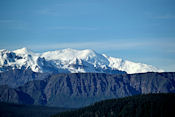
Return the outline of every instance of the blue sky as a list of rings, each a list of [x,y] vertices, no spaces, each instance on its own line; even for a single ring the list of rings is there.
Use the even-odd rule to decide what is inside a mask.
[[[26,47],[37,52],[66,48],[83,49],[90,48],[100,53],[104,53],[110,56],[117,57],[129,60],[153,65],[159,68],[161,68],[167,71],[175,71],[175,0],[27,0],[0,0],[0,49],[6,49],[13,50],[19,48]]]

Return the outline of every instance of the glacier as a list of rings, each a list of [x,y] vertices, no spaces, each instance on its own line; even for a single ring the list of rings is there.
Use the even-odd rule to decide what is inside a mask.
[[[141,63],[137,63],[126,60],[124,60],[120,58],[116,58],[108,56],[104,54],[100,54],[91,49],[79,50],[69,48],[60,50],[50,51],[45,52],[41,53],[36,53],[26,48],[23,48],[12,51],[11,51],[4,49],[0,50],[0,72],[2,72],[14,69],[30,69],[35,72],[39,72],[43,73],[47,72],[50,73],[123,73],[125,72],[129,74],[137,73],[152,72],[164,72],[164,70],[154,67],[154,66]]]

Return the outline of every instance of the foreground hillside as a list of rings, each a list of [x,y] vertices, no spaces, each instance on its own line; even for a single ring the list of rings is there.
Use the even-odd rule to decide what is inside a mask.
[[[119,99],[115,99],[107,100],[96,103],[93,105],[83,108],[73,111],[65,112],[58,114],[52,117],[174,117],[175,107],[174,109],[175,101],[175,94],[148,94],[146,95],[141,95],[123,98]]]
[[[32,104],[52,106],[62,107],[69,108],[77,108],[89,105],[98,101],[107,99],[124,97],[129,96],[140,94],[157,93],[166,93],[175,92],[175,73],[171,73],[164,72],[166,73],[152,73],[130,74],[114,74],[92,73],[84,73],[64,74],[60,74],[50,75],[43,80],[35,80],[28,82],[20,87],[12,88],[6,85],[0,85],[0,101],[6,102],[10,102],[22,104]],[[2,74],[0,80],[5,79],[20,79],[20,75],[14,75],[19,73],[19,71],[15,72],[14,70],[13,75],[7,76]],[[40,76],[31,72],[24,72],[22,73],[27,74],[35,77]],[[17,76],[15,78],[12,76]],[[13,80],[9,82],[12,83]],[[28,77],[23,77],[26,78]]]
[[[71,110],[69,109],[63,108],[49,107],[41,106],[27,105],[23,105],[10,103],[6,103],[0,102],[0,117],[50,117],[50,116],[59,112],[64,112],[62,111]]]

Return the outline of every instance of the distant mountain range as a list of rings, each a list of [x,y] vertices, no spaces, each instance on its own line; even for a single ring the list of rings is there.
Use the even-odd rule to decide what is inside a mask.
[[[82,107],[93,103],[100,100],[130,96],[138,94],[159,93],[175,93],[175,72],[154,73],[152,72],[148,73],[130,74],[116,74],[94,73],[81,73],[59,74],[50,74],[36,73],[31,71],[25,70],[12,70],[12,71],[0,73],[0,83],[1,81],[0,90],[0,101],[6,102],[10,102],[22,104],[34,104],[51,106],[66,107]],[[9,87],[15,84],[16,82],[16,87]],[[26,80],[32,80],[30,81],[25,81]]]
[[[33,104],[42,105],[63,107],[70,108],[81,107],[86,106],[100,100],[130,96],[138,94],[157,93],[175,93],[175,72],[163,72],[163,70],[153,67],[153,66],[144,64],[131,62],[117,58],[109,57],[103,54],[99,54],[92,50],[82,50],[68,49],[44,52],[45,53],[35,53],[26,48],[16,50],[12,51],[5,50],[0,50],[0,101],[5,102],[9,102],[21,104]]]
[[[154,72],[163,72],[163,70],[157,68],[150,65],[148,65],[140,63],[136,63],[118,58],[110,57],[104,54],[99,54],[94,51],[89,49],[83,50],[67,49],[52,51],[50,51],[42,53],[35,53],[30,50],[26,48],[22,48],[17,50],[11,51],[5,49],[1,50],[0,51],[0,72],[9,71],[9,70],[18,69],[30,69],[35,72],[50,73],[113,73],[127,73],[131,74],[133,73]]]

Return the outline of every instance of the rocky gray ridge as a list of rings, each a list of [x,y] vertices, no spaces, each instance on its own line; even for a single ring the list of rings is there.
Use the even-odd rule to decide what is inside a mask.
[[[1,72],[0,75],[0,85],[7,85],[12,88],[18,87],[25,84],[26,83],[30,81],[37,80],[42,80],[48,78],[49,74],[50,73],[42,73],[34,72],[29,69],[25,70],[24,68],[24,70],[20,69],[22,70],[18,69],[13,69],[15,70],[10,70],[6,72]]]
[[[28,82],[24,85],[16,88],[10,88],[7,86],[0,86],[0,101],[20,103],[21,104],[35,104],[51,106],[66,107],[80,107],[88,105],[98,101],[106,99],[123,97],[128,96],[139,94],[156,93],[168,93],[170,92],[175,93],[175,73],[173,72],[156,73],[150,72],[151,73],[128,74],[115,74],[93,73],[81,73],[65,74],[61,74],[49,75],[47,79],[41,80],[36,80]]]

